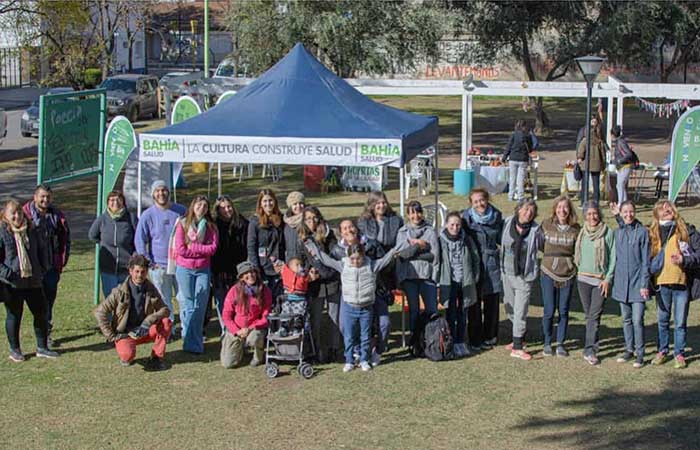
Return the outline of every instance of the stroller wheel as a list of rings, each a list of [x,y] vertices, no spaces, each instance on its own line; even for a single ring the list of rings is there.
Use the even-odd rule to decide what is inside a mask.
[[[306,379],[310,379],[313,375],[314,374],[314,370],[312,365],[308,363],[303,363],[298,367],[298,371],[301,376]]]
[[[276,363],[272,362],[273,363],[268,363],[265,367],[265,374],[270,378],[274,378],[278,375],[279,371],[279,367]]]

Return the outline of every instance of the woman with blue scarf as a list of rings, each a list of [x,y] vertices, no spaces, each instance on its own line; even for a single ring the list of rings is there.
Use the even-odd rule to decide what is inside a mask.
[[[480,275],[477,284],[477,302],[468,308],[468,334],[471,350],[489,349],[496,345],[499,319],[499,308],[500,296],[503,291],[500,270],[499,246],[504,222],[501,212],[489,203],[489,193],[481,188],[473,188],[469,195],[471,206],[463,213],[464,227],[476,244],[479,255],[480,265]]]

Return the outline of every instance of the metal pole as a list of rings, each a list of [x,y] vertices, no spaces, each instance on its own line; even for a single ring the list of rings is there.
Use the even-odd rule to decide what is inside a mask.
[[[467,132],[467,94],[463,92],[462,96],[461,119],[461,153],[460,170],[466,170],[467,164],[468,143]]]
[[[39,113],[39,126],[38,147],[37,170],[37,185],[41,184],[43,180],[43,157],[45,149],[44,148],[44,132],[45,110],[46,104],[44,95],[41,95],[39,101],[40,106]]]
[[[400,187],[400,215],[403,219],[405,213],[404,212],[404,195],[405,188],[404,184],[405,184],[404,178],[405,174],[405,166],[401,166],[399,169]]]
[[[589,184],[590,174],[590,164],[591,124],[590,126],[592,110],[591,112],[592,94],[592,80],[586,79],[587,83],[587,98],[586,121],[586,140],[585,163],[585,168],[583,188],[584,188],[582,199],[582,204],[584,208],[588,201]]]
[[[98,154],[98,165],[101,169],[98,173],[97,188],[97,216],[101,215],[104,209],[103,200],[103,195],[104,149],[105,127],[107,110],[106,97],[106,92],[100,93],[100,132]],[[94,282],[94,305],[99,304],[100,276],[99,264],[100,244],[95,244],[95,259]]]
[[[209,0],[204,0],[204,79],[209,77]]]

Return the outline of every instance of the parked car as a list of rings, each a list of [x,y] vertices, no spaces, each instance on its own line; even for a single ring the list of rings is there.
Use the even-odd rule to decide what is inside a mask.
[[[248,66],[245,64],[237,64],[236,59],[234,58],[225,58],[218,66],[214,74],[214,78],[244,78],[248,77]]]
[[[39,128],[39,99],[36,99],[24,113],[22,114],[20,126],[21,130],[21,135],[24,137],[38,136]],[[56,87],[48,90],[45,94],[46,95],[58,94],[75,91],[72,87]]]
[[[110,118],[117,115],[124,115],[133,123],[143,117],[157,116],[158,112],[157,96],[156,92],[158,87],[158,77],[151,75],[128,74],[110,77],[103,81],[99,87],[107,90],[107,105],[108,115]]]
[[[2,144],[3,140],[7,135],[7,119],[8,121],[7,115],[4,109],[0,108],[0,144]]]

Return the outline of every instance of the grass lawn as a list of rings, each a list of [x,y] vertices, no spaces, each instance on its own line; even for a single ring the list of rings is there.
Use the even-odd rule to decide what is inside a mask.
[[[317,376],[305,381],[294,372],[269,381],[261,368],[222,369],[218,361],[220,346],[213,323],[201,358],[182,353],[180,340],[168,347],[167,359],[172,368],[162,373],[146,372],[142,366],[151,348],[140,346],[136,366],[120,368],[115,350],[104,342],[92,315],[93,245],[77,236],[72,258],[63,276],[56,308],[56,337],[61,343],[61,359],[50,361],[33,358],[34,344],[30,313],[26,311],[22,334],[23,350],[31,356],[24,364],[14,364],[6,358],[6,350],[0,350],[0,428],[5,432],[0,447],[10,449],[192,448],[229,449],[491,449],[700,449],[700,315],[694,302],[691,306],[688,332],[689,369],[677,371],[670,365],[634,370],[631,365],[614,362],[624,346],[617,303],[608,299],[600,330],[602,366],[592,367],[583,362],[581,348],[585,325],[579,299],[573,300],[568,345],[573,354],[567,359],[542,357],[540,322],[543,308],[536,288],[528,319],[529,345],[535,356],[529,363],[511,358],[503,346],[510,337],[510,323],[501,310],[500,347],[463,360],[438,363],[411,359],[400,347],[400,311],[394,307],[391,352],[374,372],[343,374],[339,364],[316,366]],[[358,215],[366,195],[359,193],[335,193],[326,195],[309,194],[306,201],[318,206],[330,222]],[[94,183],[84,181],[60,188],[57,195],[63,205],[86,211],[94,210]],[[251,213],[257,191],[270,183],[259,178],[239,184],[227,178],[223,189],[237,199],[242,212]],[[560,175],[541,176],[540,218],[549,214],[552,198],[558,194]],[[453,209],[465,207],[465,199],[451,194],[451,170],[441,173],[441,200]],[[285,168],[285,178],[273,187],[282,193],[301,188],[301,169]],[[656,328],[655,304],[650,302],[647,313],[647,362],[655,350]],[[181,200],[206,191],[206,178],[187,173],[189,188]],[[700,224],[700,211],[696,205],[680,209],[690,223]],[[398,185],[394,181],[386,191],[393,205],[398,205]],[[647,199],[639,214],[643,223],[649,223],[651,199]],[[513,209],[502,194],[493,202],[507,214]],[[440,111],[441,125],[451,126]],[[5,318],[4,308],[0,310],[0,322]]]

